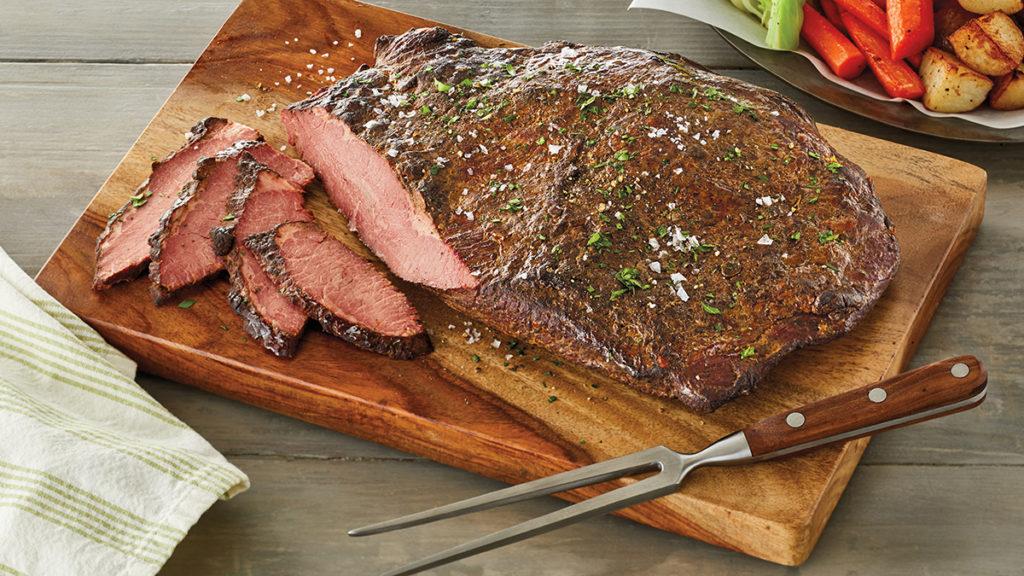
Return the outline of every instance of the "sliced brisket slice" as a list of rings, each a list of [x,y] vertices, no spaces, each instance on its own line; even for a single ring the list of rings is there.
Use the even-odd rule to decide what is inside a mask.
[[[243,155],[256,159],[282,174],[288,174],[294,186],[304,186],[312,180],[312,170],[304,163],[280,153],[262,141],[240,141],[211,157],[200,160],[192,179],[185,187],[170,209],[161,218],[157,229],[149,239],[151,250],[149,272],[154,300],[158,304],[164,301],[175,291],[199,282],[223,269],[223,262],[211,238],[211,230],[236,217],[229,212],[228,203],[236,187],[239,165]]]
[[[394,273],[406,280],[441,289],[471,288],[477,286],[477,280],[453,249],[441,239],[418,194],[410,194],[387,161],[371,146],[323,107],[282,111],[282,120],[293,142],[299,149],[304,160],[314,167],[323,182],[330,200],[347,218],[352,229],[358,231],[361,240],[383,260]]]
[[[900,253],[892,228],[864,172],[834,151],[804,111],[777,93],[713,73],[681,57],[638,49],[551,43],[538,48],[482,48],[470,39],[436,27],[377,39],[376,63],[284,110],[281,118],[295,147],[320,176],[333,203],[349,218],[361,238],[399,277],[435,287],[449,304],[504,332],[529,340],[582,365],[598,368],[644,392],[675,398],[697,410],[710,410],[751,389],[784,355],[801,346],[824,342],[849,331],[873,307],[896,272]]]
[[[432,346],[415,310],[401,292],[379,271],[312,222],[295,222],[283,224],[271,230],[246,238],[245,243],[260,259],[263,268],[273,280],[281,292],[302,305],[309,316],[319,321],[325,331],[360,347],[398,359],[408,359],[430,352]]]
[[[184,146],[163,160],[153,164],[151,176],[137,188],[129,201],[120,209],[111,215],[97,242],[94,289],[105,289],[118,282],[132,279],[142,272],[150,256],[149,237],[158,229],[160,218],[173,204],[192,176],[200,158],[211,156],[239,141],[260,139],[260,135],[252,128],[220,118],[207,118],[193,127]]]
[[[261,267],[257,258],[244,243],[234,241],[235,234],[242,238],[272,229],[282,223],[295,221],[312,222],[314,217],[303,207],[303,190],[249,156],[244,154],[240,161],[235,190],[228,204],[228,210],[235,218],[214,231],[215,244],[221,252],[227,251],[225,262],[231,285],[228,297],[230,305],[243,320],[244,328],[248,334],[277,356],[290,357],[294,355],[308,319],[304,309],[279,292],[277,287]]]
[[[256,256],[246,246],[238,246],[225,257],[225,265],[228,270],[231,288],[228,294],[228,301],[234,311],[242,318],[244,330],[273,354],[287,358],[294,356],[308,320],[305,311],[279,292],[276,285],[262,269]]]

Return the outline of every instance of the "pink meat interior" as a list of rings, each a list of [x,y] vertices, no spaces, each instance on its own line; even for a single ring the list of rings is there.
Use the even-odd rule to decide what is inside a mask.
[[[213,155],[238,141],[258,138],[259,134],[253,129],[237,123],[229,122],[225,124],[215,124],[202,139],[181,150],[170,159],[158,165],[151,175],[148,189],[151,193],[143,205],[128,210],[104,241],[98,256],[97,267],[97,279],[110,278],[145,263],[149,258],[150,248],[148,241],[149,236],[158,229],[160,217],[171,207],[186,183],[190,180],[199,159]]]
[[[296,335],[300,333],[307,319],[305,312],[288,298],[281,294],[272,280],[261,268],[256,257],[241,241],[254,234],[264,232],[286,222],[312,222],[314,217],[304,208],[302,191],[294,184],[271,172],[261,171],[241,213],[235,227],[236,246],[240,253],[240,272],[249,292],[250,303],[263,319],[285,333]]]
[[[222,225],[227,203],[234,190],[238,165],[235,159],[217,162],[197,189],[195,194],[186,207],[180,222],[164,240],[160,256],[160,284],[169,290],[176,290],[199,281],[219,271],[223,266],[221,257],[215,253],[210,234],[212,228]]]
[[[291,139],[305,161],[311,165],[321,178],[331,200],[348,219],[366,245],[383,260],[394,273],[406,280],[442,289],[476,287],[477,280],[457,255],[440,237],[420,198],[407,191],[385,158],[352,132],[346,124],[320,107],[308,110],[284,111],[282,118]]]
[[[264,144],[246,150],[258,162],[267,166],[282,177],[302,189],[311,182],[315,176],[312,168],[304,162],[290,157],[274,149],[269,144]]]
[[[397,290],[383,274],[314,224],[299,223],[282,226],[278,232],[277,243],[288,274],[299,289],[336,316],[352,324],[360,325],[381,334],[391,336],[412,336],[422,331],[415,311],[402,293]]]
[[[223,225],[227,210],[226,206],[234,190],[239,157],[233,157],[216,162],[213,168],[198,188],[182,219],[164,242],[161,255],[161,284],[169,290],[176,290],[194,283],[221,270],[223,266],[221,258],[215,254],[210,234],[212,228]],[[256,160],[275,170],[280,169],[291,177],[275,178],[279,186],[288,188],[289,197],[296,197],[300,210],[302,202],[302,192],[295,185],[301,186],[312,178],[312,170],[305,164],[278,152],[265,143],[246,149]],[[256,231],[269,230],[275,224],[288,221],[286,217]],[[274,212],[267,212],[267,218],[273,217]],[[264,171],[261,175],[269,175]]]
[[[246,246],[238,244],[240,260],[239,271],[248,290],[249,302],[263,320],[274,326],[279,330],[289,335],[296,336],[301,333],[308,317],[303,310],[286,297],[279,293],[278,288],[260,266],[257,258]]]
[[[247,199],[235,225],[234,233],[238,243],[252,235],[267,231],[282,223],[293,221],[312,221],[313,217],[305,208],[302,190],[294,184],[271,172],[264,170],[259,172],[254,188]]]

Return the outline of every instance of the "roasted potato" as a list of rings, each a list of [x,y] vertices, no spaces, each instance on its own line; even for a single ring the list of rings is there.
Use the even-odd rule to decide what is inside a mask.
[[[1022,0],[959,0],[960,5],[965,9],[976,14],[986,14],[996,12],[1002,12],[1008,14],[1012,14],[1021,11],[1024,7]]]
[[[976,17],[977,15],[964,9],[957,0],[941,0],[936,3],[935,20],[935,38],[934,45],[942,49],[950,52],[954,50],[948,39],[950,35]]]
[[[1018,67],[1024,59],[1024,36],[1011,17],[1001,12],[996,12],[973,19],[949,36],[949,41],[958,57],[965,63],[976,71],[992,76],[1001,76],[1009,73]]]
[[[933,111],[950,113],[970,111],[980,106],[993,86],[992,79],[972,69],[953,55],[936,48],[929,48],[924,52],[920,72],[925,89],[923,100],[925,107]]]
[[[1024,66],[1014,71],[997,79],[994,87],[990,96],[990,104],[993,109],[1000,110],[1015,110],[1024,109]]]

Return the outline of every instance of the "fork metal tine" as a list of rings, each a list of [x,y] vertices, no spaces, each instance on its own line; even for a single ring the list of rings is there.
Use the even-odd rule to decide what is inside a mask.
[[[540,496],[548,495],[610,480],[627,475],[659,468],[667,457],[676,454],[663,446],[650,449],[499,490],[443,506],[348,531],[348,536],[366,536],[406,528],[509,504]]]
[[[678,486],[677,480],[672,474],[663,472],[657,475],[530,520],[427,557],[398,569],[386,573],[382,576],[405,576],[445,564],[556,529],[563,526],[674,492]]]

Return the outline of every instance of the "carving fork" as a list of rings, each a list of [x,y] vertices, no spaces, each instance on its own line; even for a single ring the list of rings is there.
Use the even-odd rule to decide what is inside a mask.
[[[349,536],[366,536],[410,527],[641,473],[656,471],[655,475],[514,526],[451,548],[389,572],[383,576],[400,576],[416,573],[531,537],[582,520],[675,492],[690,471],[700,466],[750,463],[792,454],[829,444],[856,438],[973,408],[984,400],[987,388],[987,373],[978,360],[969,355],[934,363],[868,386],[839,394],[762,420],[745,429],[726,436],[694,454],[682,454],[661,446],[503,489],[455,503],[349,531]]]

